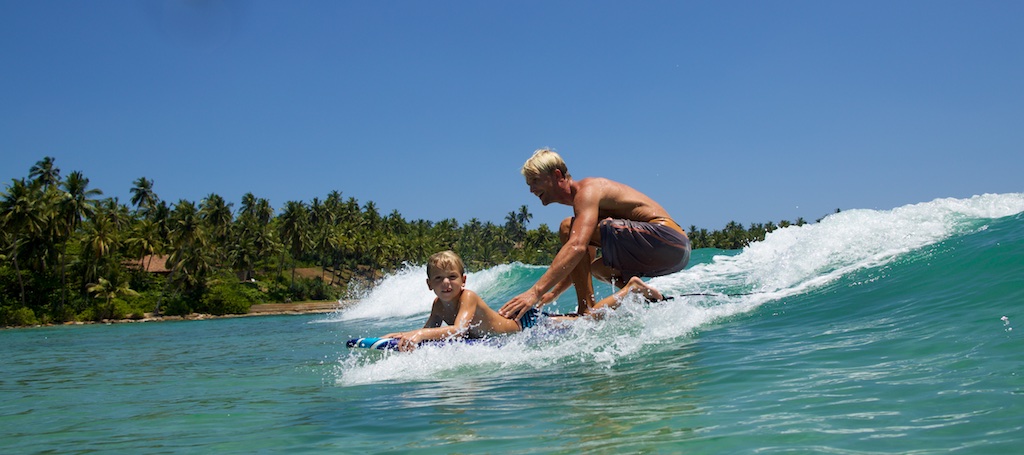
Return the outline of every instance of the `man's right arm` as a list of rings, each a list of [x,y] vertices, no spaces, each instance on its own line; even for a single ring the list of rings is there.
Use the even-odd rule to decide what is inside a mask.
[[[569,238],[556,255],[551,265],[541,278],[528,290],[514,298],[501,307],[498,313],[511,319],[518,319],[528,310],[541,301],[545,294],[554,287],[561,284],[567,280],[571,280],[571,273],[581,260],[589,260],[589,243],[596,230],[599,211],[600,192],[585,186],[578,192],[574,201],[575,219],[572,226]]]

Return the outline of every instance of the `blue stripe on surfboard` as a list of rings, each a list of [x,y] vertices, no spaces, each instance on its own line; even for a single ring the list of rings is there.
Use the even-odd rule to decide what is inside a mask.
[[[397,345],[398,340],[394,338],[374,337],[351,339],[347,341],[346,345],[350,348],[381,349],[395,349]]]

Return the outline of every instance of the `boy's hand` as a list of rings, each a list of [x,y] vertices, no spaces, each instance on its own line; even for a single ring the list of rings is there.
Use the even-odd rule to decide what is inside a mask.
[[[383,336],[383,338],[392,338],[398,340],[397,349],[402,352],[407,352],[415,350],[421,340],[418,331],[414,332],[407,332],[391,333]]]
[[[421,339],[419,332],[418,331],[410,334],[405,334],[405,336],[399,337],[398,350],[401,352],[408,352],[412,351],[416,349]]]

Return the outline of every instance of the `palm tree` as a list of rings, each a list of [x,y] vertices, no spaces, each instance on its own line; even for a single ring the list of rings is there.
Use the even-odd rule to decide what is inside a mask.
[[[202,202],[202,207],[200,210],[200,216],[213,244],[217,261],[223,263],[226,259],[227,253],[226,251],[233,221],[233,215],[231,209],[232,204],[227,202],[219,195],[212,193]]]
[[[523,204],[516,215],[517,222],[522,226],[524,230],[529,223],[533,219],[533,214],[529,213],[528,206]]]
[[[120,203],[118,197],[109,197],[98,201],[98,205],[97,216],[105,216],[111,224],[119,231],[127,230],[131,225],[133,218],[128,206]]]
[[[135,206],[137,211],[148,215],[154,208],[159,200],[159,198],[153,190],[153,180],[146,179],[145,177],[140,177],[133,182],[135,186],[130,191],[132,195],[130,202]]]
[[[342,196],[340,192],[336,190],[332,190],[328,195],[324,203],[325,208],[330,214],[332,220],[335,223],[339,222],[342,218],[343,205]]]
[[[514,242],[519,239],[522,228],[518,221],[517,213],[513,211],[509,211],[505,218],[505,232],[508,239],[512,242]]]
[[[78,171],[70,173],[62,184],[64,192],[64,196],[58,204],[58,218],[63,229],[64,239],[61,257],[61,270],[62,286],[61,311],[66,303],[67,283],[66,266],[66,256],[68,240],[80,227],[84,219],[93,217],[96,211],[95,198],[103,193],[98,189],[88,189],[89,179],[84,177],[82,173]]]
[[[267,199],[263,198],[260,198],[256,201],[254,213],[258,222],[262,225],[268,225],[273,217],[274,215],[274,210]]]
[[[88,285],[88,291],[97,297],[101,297],[105,299],[104,311],[101,317],[106,316],[111,319],[114,316],[115,310],[113,303],[113,299],[126,295],[138,296],[138,293],[130,288],[128,282],[116,277],[113,282],[100,276],[97,283]]]
[[[346,200],[346,201],[341,209],[340,221],[345,223],[354,224],[359,223],[362,217],[361,210],[358,202],[355,198],[351,197]]]
[[[366,229],[377,229],[380,221],[380,215],[376,205],[373,201],[369,201],[364,205],[362,221]]]
[[[171,281],[178,279],[187,291],[195,291],[205,284],[205,278],[212,269],[212,260],[207,247],[207,236],[195,204],[191,201],[181,200],[176,206],[171,216],[169,241],[170,253],[168,260],[171,270]]]
[[[57,210],[59,201],[63,198],[63,193],[55,186],[44,187],[39,181],[30,183],[30,191],[34,200],[36,214],[41,223],[40,228],[25,240],[23,255],[27,260],[27,264],[36,274],[44,274],[51,273],[53,264],[58,263],[60,256],[60,251],[57,246],[65,235],[60,223]]]
[[[347,225],[337,225],[332,228],[331,233],[331,238],[330,242],[331,246],[337,253],[336,265],[343,263],[350,265],[350,260],[357,254],[358,246],[356,236],[351,227]]]
[[[35,183],[41,185],[44,190],[52,187],[56,187],[61,181],[59,168],[54,166],[54,157],[45,157],[30,168],[29,177],[33,179]]]
[[[85,225],[85,232],[82,238],[82,257],[85,267],[82,286],[87,287],[89,283],[110,272],[109,268],[113,252],[118,244],[118,232],[109,217],[100,215],[89,220]]]
[[[239,213],[239,217],[249,214],[255,216],[254,212],[256,204],[256,198],[251,192],[247,192],[249,193],[244,194],[241,201]]]
[[[27,184],[24,179],[12,180],[10,186],[4,194],[3,199],[0,203],[0,223],[3,227],[3,232],[10,234],[10,251],[8,255],[14,263],[14,273],[17,277],[17,283],[22,293],[22,306],[28,306],[25,296],[25,282],[22,277],[22,272],[17,262],[18,248],[45,230],[45,220],[40,215],[39,205],[40,201],[39,192],[33,191],[32,185]]]
[[[244,273],[243,279],[251,278],[256,264],[260,259],[270,257],[275,254],[280,246],[274,238],[270,223],[273,214],[273,210],[266,199],[261,198],[257,199],[252,193],[246,193],[242,198],[240,210],[233,226],[234,236],[234,245],[228,259],[235,271]]]
[[[151,263],[153,256],[159,252],[162,247],[158,224],[154,220],[148,219],[143,219],[135,225],[130,236],[124,243],[138,253],[140,268],[144,270],[151,270]],[[147,255],[150,259],[143,263]]]
[[[279,228],[280,236],[282,241],[291,255],[293,261],[292,268],[292,284],[294,284],[295,270],[295,266],[294,261],[298,259],[306,250],[309,244],[308,225],[309,215],[304,203],[296,201],[287,201],[284,210],[280,216],[281,224]],[[282,256],[282,267],[284,261]]]
[[[255,264],[259,259],[259,248],[256,244],[255,239],[255,234],[251,226],[242,225],[237,229],[238,235],[235,240],[230,249],[227,258],[234,271],[240,275],[239,278],[246,281],[252,278],[252,274]]]
[[[154,206],[152,211],[148,214],[148,218],[154,221],[158,228],[157,230],[159,238],[166,239],[169,237],[169,228],[171,209],[166,201],[160,200]]]

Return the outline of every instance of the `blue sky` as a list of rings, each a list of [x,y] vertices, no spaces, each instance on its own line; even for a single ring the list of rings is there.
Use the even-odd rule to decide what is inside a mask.
[[[554,224],[572,212],[566,206],[540,206],[517,171],[536,147],[552,147],[562,153],[574,177],[604,176],[629,184],[659,200],[682,225],[718,229],[730,220],[742,223],[818,218],[837,209],[886,209],[939,198],[1022,191],[1024,161],[1024,1],[786,1],[782,2],[458,1],[254,1],[0,1],[0,175],[5,187],[44,156],[53,156],[64,175],[78,169],[106,194],[128,202],[133,180],[145,175],[163,200],[199,200],[214,192],[236,205],[246,191],[269,199],[276,209],[289,200],[323,199],[332,189],[412,219],[502,222],[507,213],[527,204],[538,223]]]

